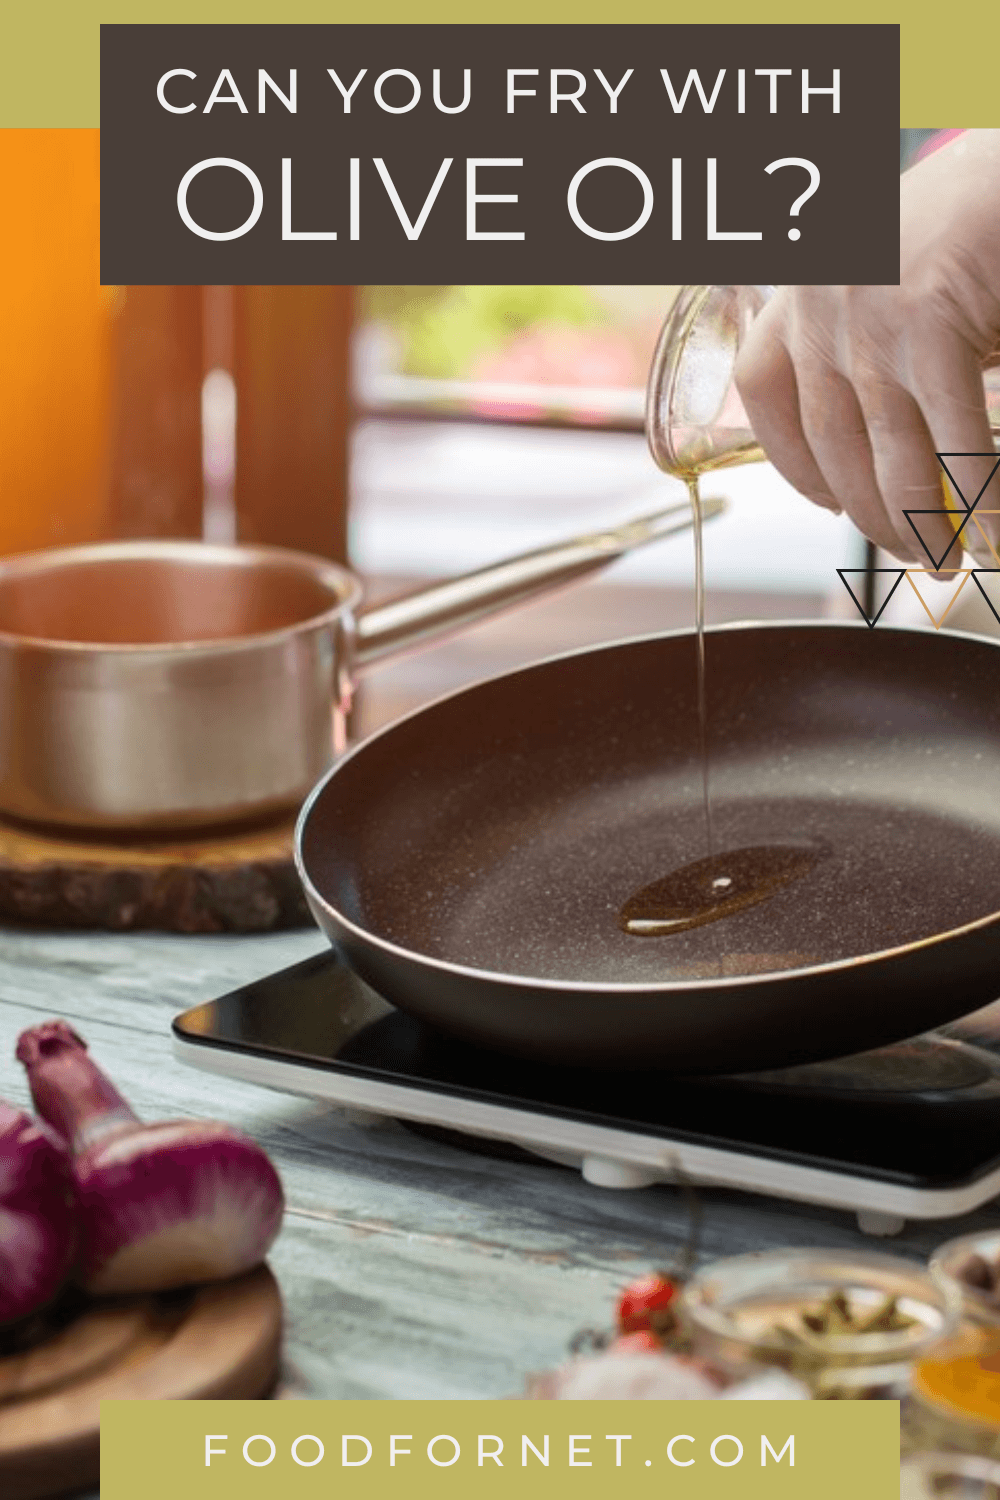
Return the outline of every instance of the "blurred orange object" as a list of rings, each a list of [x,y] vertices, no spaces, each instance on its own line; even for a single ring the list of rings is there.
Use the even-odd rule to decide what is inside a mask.
[[[97,130],[9,130],[0,131],[0,181],[3,193],[5,229],[0,245],[0,328],[4,329],[0,364],[0,552],[6,553],[92,539],[104,534],[106,526],[111,329],[117,291],[99,286],[99,138]]]
[[[351,288],[333,287],[217,288],[232,326],[221,342],[202,286],[100,287],[100,133],[93,130],[0,130],[0,190],[5,208],[0,270],[0,555],[119,537],[199,537],[203,534],[202,385],[207,365],[236,369],[241,436],[234,528],[237,536],[344,558],[351,314]]]

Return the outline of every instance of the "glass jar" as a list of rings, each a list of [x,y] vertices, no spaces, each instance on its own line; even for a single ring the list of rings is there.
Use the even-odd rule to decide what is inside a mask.
[[[770,285],[744,286],[681,286],[667,316],[655,350],[647,388],[646,430],[654,460],[667,473],[685,478],[738,464],[763,460],[765,456],[752,429],[734,380],[737,359],[754,321],[776,289]],[[984,399],[996,447],[1000,448],[1000,372],[984,373]]]
[[[926,1449],[973,1454],[1000,1460],[1000,1328],[965,1326],[960,1333],[941,1343],[915,1362],[911,1374],[909,1395],[901,1408],[901,1445],[904,1453]]]
[[[698,1273],[683,1290],[682,1309],[697,1353],[723,1370],[744,1372],[762,1364],[783,1368],[806,1384],[816,1399],[899,1399],[905,1394],[910,1367],[935,1344],[952,1333],[962,1312],[958,1290],[940,1281],[918,1263],[876,1253],[789,1249],[745,1255],[714,1262]]]
[[[956,1285],[963,1301],[963,1311],[966,1321],[979,1326],[1000,1325],[1000,1229],[989,1232],[957,1237],[942,1244],[931,1256],[929,1266],[931,1273],[944,1282]],[[976,1284],[975,1271],[988,1268],[997,1268],[995,1288]]]
[[[681,287],[662,328],[652,363],[647,389],[646,430],[653,457],[659,466],[675,476],[686,477],[711,470],[764,459],[733,381],[736,360],[752,323],[774,290],[772,286],[687,286]]]

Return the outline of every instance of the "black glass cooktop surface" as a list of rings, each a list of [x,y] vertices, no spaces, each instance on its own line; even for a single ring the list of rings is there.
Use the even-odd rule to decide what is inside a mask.
[[[391,1006],[346,968],[331,950],[189,1011],[174,1020],[175,1035],[184,1043],[345,1073],[387,1083],[694,1144],[700,1144],[928,1189],[958,1187],[1000,1167],[1000,1058],[987,1049],[933,1034],[844,1060],[736,1077],[694,1079],[654,1073],[561,1068],[514,1059],[446,1037]]]

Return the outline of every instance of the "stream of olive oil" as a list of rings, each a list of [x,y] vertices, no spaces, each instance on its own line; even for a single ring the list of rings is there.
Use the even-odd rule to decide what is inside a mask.
[[[705,640],[705,596],[702,507],[699,486],[699,474],[739,460],[708,461],[681,476],[686,484],[692,509],[695,573],[696,710],[704,821],[705,855],[638,889],[626,900],[619,913],[619,927],[634,936],[665,936],[718,920],[768,900],[786,885],[807,875],[825,851],[792,845],[758,845],[725,851],[717,851],[711,799]]]
[[[685,476],[692,511],[694,544],[697,697],[696,705],[704,816],[706,852],[710,861],[713,857],[714,847],[710,793],[710,774],[708,748],[705,643],[705,601],[703,535],[703,518],[698,475]]]
[[[704,814],[706,853],[709,860],[714,856],[715,848],[710,793],[705,636],[705,592],[703,529],[703,513],[699,483],[701,474],[730,467],[739,462],[763,460],[763,450],[756,449],[748,453],[725,453],[704,459],[678,475],[686,485],[692,512],[694,547],[696,653],[697,690],[696,705]]]

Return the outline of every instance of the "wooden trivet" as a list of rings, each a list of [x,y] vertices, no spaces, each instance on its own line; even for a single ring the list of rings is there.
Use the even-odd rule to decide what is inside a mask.
[[[0,1359],[0,1492],[5,1500],[35,1500],[97,1485],[99,1474],[99,1401],[119,1399],[253,1399],[268,1395],[276,1382],[280,1349],[281,1301],[276,1282],[265,1266],[245,1276],[181,1295],[92,1304],[60,1332],[28,1352]]]
[[[261,932],[312,925],[293,859],[294,822],[287,821],[267,827],[205,837],[112,840],[64,837],[0,822],[0,920],[64,927],[125,931],[142,929],[190,933]]]

